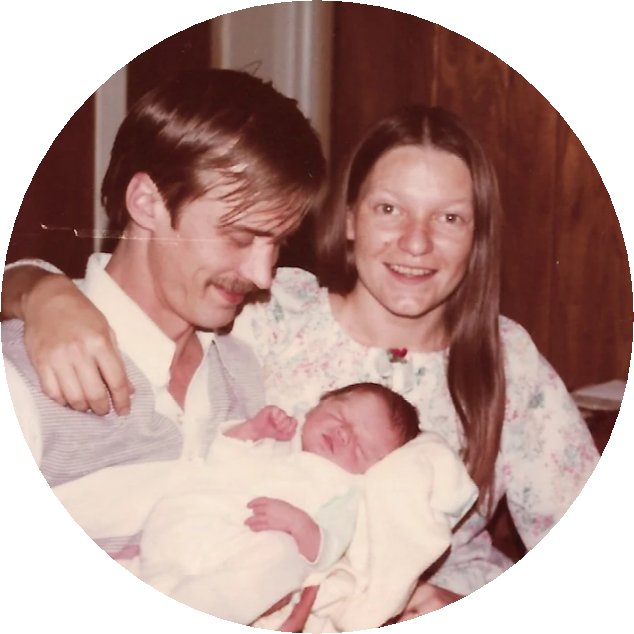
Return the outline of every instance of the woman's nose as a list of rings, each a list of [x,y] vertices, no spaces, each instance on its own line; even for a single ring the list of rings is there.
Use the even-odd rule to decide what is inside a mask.
[[[431,251],[433,247],[433,241],[431,232],[431,228],[426,220],[422,219],[420,220],[413,220],[405,225],[398,241],[398,246],[404,251],[409,254],[416,256],[425,254]]]

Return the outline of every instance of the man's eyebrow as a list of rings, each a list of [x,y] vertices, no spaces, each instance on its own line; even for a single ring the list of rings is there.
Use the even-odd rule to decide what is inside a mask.
[[[275,228],[269,229],[262,229],[236,223],[227,223],[224,227],[225,229],[240,232],[248,233],[252,236],[272,239],[278,241],[283,240],[291,236],[297,229],[297,227],[293,226],[283,231],[279,232]]]
[[[234,223],[228,223],[222,226],[226,230],[238,232],[248,233],[254,236],[259,237],[275,237],[275,233],[273,231],[260,229]]]
[[[248,227],[239,227],[239,229],[246,231],[257,237],[268,237],[272,238],[276,235],[274,231],[269,230],[265,230]]]

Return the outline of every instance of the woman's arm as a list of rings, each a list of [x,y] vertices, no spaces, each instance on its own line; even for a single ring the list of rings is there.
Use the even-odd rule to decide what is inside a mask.
[[[394,622],[401,622],[415,618],[446,606],[464,597],[446,589],[442,588],[426,582],[421,582],[415,589],[404,610]]]
[[[7,269],[4,275],[2,293],[2,319],[17,318],[25,321],[24,336],[26,349],[39,377],[43,392],[58,403],[83,411],[90,409],[100,415],[107,413],[112,405],[118,414],[129,412],[131,388],[126,375],[124,366],[117,349],[115,338],[104,316],[67,277],[33,266],[26,265]]]
[[[599,455],[589,430],[561,379],[546,360],[539,357],[530,390],[527,407],[516,420],[514,425],[509,425],[503,440],[503,452],[505,485],[508,507],[519,535],[528,549],[533,548],[561,518],[581,491],[597,464]]]
[[[35,266],[25,265],[7,269],[4,273],[2,287],[0,317],[2,321],[13,318],[24,320],[24,303],[28,301],[30,293],[40,280],[49,277],[55,277],[55,275],[39,267]]]

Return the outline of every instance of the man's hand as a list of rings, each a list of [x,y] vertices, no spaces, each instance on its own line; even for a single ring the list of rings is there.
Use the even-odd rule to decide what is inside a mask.
[[[301,554],[310,562],[314,562],[318,555],[321,543],[321,533],[318,525],[306,512],[282,500],[262,497],[250,501],[247,506],[253,513],[244,523],[254,532],[269,530],[276,530],[288,533],[294,538]]]
[[[27,351],[38,374],[43,392],[58,403],[82,411],[90,409],[98,415],[105,415],[110,410],[110,398],[116,412],[121,415],[129,412],[132,387],[127,378],[124,366],[118,351],[114,335],[102,313],[78,290],[72,281],[61,275],[45,274],[23,295],[21,312],[25,323],[24,339]]]
[[[397,622],[406,621],[441,608],[462,598],[463,596],[433,585],[428,583],[420,583],[415,589],[404,610],[398,618]]]
[[[251,440],[255,441],[267,438],[271,438],[280,441],[288,441],[294,436],[297,426],[297,421],[277,406],[266,406],[259,411],[254,417],[235,426],[225,432],[225,435],[243,440]]]

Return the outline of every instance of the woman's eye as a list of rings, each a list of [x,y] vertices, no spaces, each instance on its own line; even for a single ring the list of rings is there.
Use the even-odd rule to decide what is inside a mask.
[[[393,215],[397,213],[397,209],[396,206],[388,203],[383,203],[379,205],[378,204],[377,210],[383,215]]]
[[[439,220],[443,223],[447,224],[452,225],[462,224],[463,220],[462,216],[456,213],[443,213],[439,215]]]

